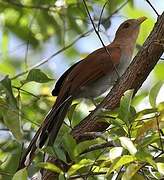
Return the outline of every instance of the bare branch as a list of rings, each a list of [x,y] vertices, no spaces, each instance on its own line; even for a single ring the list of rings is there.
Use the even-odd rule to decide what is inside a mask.
[[[98,33],[100,30],[100,26],[102,21],[102,17],[106,4],[107,6],[108,1],[106,1],[105,4],[104,4],[100,14],[100,16],[98,24]]]

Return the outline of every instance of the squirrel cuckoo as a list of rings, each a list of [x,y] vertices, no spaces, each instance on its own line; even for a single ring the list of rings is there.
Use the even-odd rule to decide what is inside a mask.
[[[112,43],[106,46],[109,53],[108,54],[104,47],[98,49],[90,54],[84,59],[76,63],[72,66],[61,76],[57,82],[55,87],[52,92],[52,95],[57,96],[56,101],[51,109],[40,127],[36,133],[21,159],[20,164],[18,168],[19,169],[29,166],[31,162],[35,155],[37,149],[42,148],[44,144],[48,141],[49,146],[53,144],[57,136],[59,130],[62,124],[73,99],[80,98],[93,98],[97,97],[103,93],[112,86],[118,77],[118,72],[120,76],[123,74],[130,62],[138,35],[141,23],[146,20],[146,17],[141,17],[137,19],[131,19],[127,20],[121,24],[116,32],[115,37]]]

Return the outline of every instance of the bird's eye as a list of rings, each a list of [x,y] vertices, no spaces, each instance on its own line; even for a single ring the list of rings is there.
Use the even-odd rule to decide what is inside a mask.
[[[123,26],[123,28],[127,28],[131,25],[129,23],[125,23]]]

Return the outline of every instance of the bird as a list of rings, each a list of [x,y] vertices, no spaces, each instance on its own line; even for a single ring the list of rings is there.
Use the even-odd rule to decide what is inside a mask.
[[[23,154],[19,164],[18,170],[29,166],[35,156],[38,149],[43,147],[46,143],[49,145],[53,145],[64,120],[64,119],[73,100],[79,98],[85,98],[90,99],[95,98],[99,96],[112,87],[118,78],[123,74],[130,63],[138,36],[141,24],[148,18],[144,17],[140,17],[135,19],[129,19],[125,21],[120,25],[115,34],[114,40],[110,44],[100,48],[94,51],[85,58],[79,61],[73,65],[67,70],[63,74],[58,80],[53,90],[52,91],[52,95],[57,97],[55,102],[51,109],[45,118],[43,122],[31,141],[29,145]]]

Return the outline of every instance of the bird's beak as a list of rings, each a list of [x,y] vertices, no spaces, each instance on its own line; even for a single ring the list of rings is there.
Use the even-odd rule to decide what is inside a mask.
[[[139,25],[144,22],[144,21],[148,18],[144,16],[136,19],[137,20]]]

